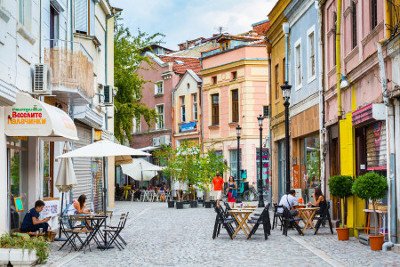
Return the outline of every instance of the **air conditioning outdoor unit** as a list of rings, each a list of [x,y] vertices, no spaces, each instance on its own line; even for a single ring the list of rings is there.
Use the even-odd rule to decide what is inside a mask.
[[[160,137],[157,137],[153,138],[153,146],[156,147],[160,146]]]
[[[171,143],[170,136],[168,135],[163,135],[165,136],[161,136],[160,139],[160,144],[165,145],[170,145]]]
[[[109,105],[113,105],[113,100],[114,96],[113,87],[109,85],[105,85],[104,88],[104,105],[108,106]]]
[[[51,89],[51,71],[48,65],[46,64],[35,64],[34,68],[33,87],[33,92],[37,94],[49,94]]]

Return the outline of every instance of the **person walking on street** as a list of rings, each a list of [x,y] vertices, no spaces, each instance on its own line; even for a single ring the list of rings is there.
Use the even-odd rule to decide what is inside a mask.
[[[228,203],[232,205],[232,206],[234,205],[230,203],[234,203],[236,202],[237,188],[236,182],[234,180],[233,176],[231,176],[229,177],[228,186],[227,194],[228,198]]]
[[[219,172],[217,172],[215,177],[213,178],[212,182],[213,186],[213,190],[216,198],[217,203],[216,204],[218,205],[220,200],[222,200],[222,194],[223,186],[224,182],[222,177],[221,177]]]

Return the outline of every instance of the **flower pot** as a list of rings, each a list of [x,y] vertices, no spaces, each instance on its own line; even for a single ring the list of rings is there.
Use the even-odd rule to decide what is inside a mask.
[[[10,252],[10,249],[6,248],[0,248],[0,266],[7,266],[9,262],[10,256],[9,257]]]
[[[371,250],[377,251],[378,250],[382,250],[382,246],[384,242],[384,235],[369,235],[369,239],[370,245]]]
[[[205,201],[204,204],[205,208],[211,208],[212,203],[209,201]]]
[[[176,202],[176,209],[183,209],[183,205],[184,203],[180,201],[178,202]]]
[[[175,202],[174,200],[169,200],[168,203],[168,208],[174,208]]]
[[[336,229],[338,236],[338,240],[341,241],[349,240],[349,229],[347,228],[336,228]]]
[[[36,255],[36,251],[34,250],[28,251],[30,250],[24,249],[10,249],[10,263],[14,266],[31,266],[35,264],[37,262],[38,258]]]
[[[196,202],[198,201],[190,201],[190,207],[193,208],[197,208],[198,203]]]

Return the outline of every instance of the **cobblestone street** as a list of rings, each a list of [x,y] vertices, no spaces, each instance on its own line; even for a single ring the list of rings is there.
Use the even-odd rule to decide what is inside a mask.
[[[214,210],[201,207],[195,209],[187,208],[183,210],[168,209],[164,203],[117,202],[116,214],[127,211],[131,213],[123,235],[129,244],[125,250],[121,251],[115,248],[108,251],[101,251],[95,248],[91,251],[69,253],[69,249],[58,250],[60,243],[52,243],[52,251],[47,266],[190,266],[229,266],[234,264],[238,266],[285,266],[289,265],[300,266],[400,266],[400,255],[392,252],[374,252],[354,239],[346,242],[339,242],[336,235],[331,235],[325,227],[316,237],[309,230],[304,237],[298,235],[296,231],[289,231],[288,237],[283,236],[279,230],[274,229],[266,242],[262,236],[262,229],[250,240],[246,240],[244,234],[231,241],[223,228],[220,235],[216,240],[211,239],[215,215]],[[114,224],[119,219],[117,215],[113,218]]]

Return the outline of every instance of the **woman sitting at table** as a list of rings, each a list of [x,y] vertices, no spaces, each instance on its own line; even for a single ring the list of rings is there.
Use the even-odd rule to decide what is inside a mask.
[[[230,176],[228,182],[228,189],[227,194],[228,198],[228,202],[232,207],[233,205],[234,204],[231,204],[236,202],[236,194],[237,186],[235,181],[234,180],[233,176]]]
[[[76,209],[76,213],[79,214],[90,214],[90,210],[85,207],[86,201],[86,196],[83,194],[79,196],[78,200],[74,200],[73,203],[74,208]]]
[[[316,188],[313,194],[314,203],[310,202],[307,204],[314,206],[312,207],[317,207],[321,208],[317,211],[317,214],[320,214],[324,212],[327,207],[327,203],[325,198],[320,188]]]

